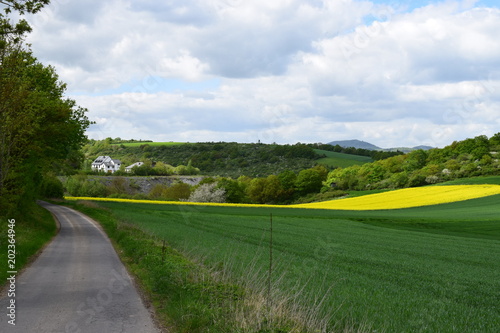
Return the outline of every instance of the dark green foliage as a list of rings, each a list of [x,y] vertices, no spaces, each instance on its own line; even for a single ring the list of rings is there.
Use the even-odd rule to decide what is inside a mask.
[[[38,12],[49,1],[45,0],[35,0],[23,1],[7,0],[2,2],[2,12],[0,12],[0,212],[12,212],[23,210],[41,194],[40,190],[48,190],[47,186],[56,191],[54,182],[42,184],[45,175],[54,172],[71,173],[71,167],[78,167],[82,156],[78,151],[86,140],[85,131],[91,123],[84,114],[87,110],[77,106],[75,101],[65,98],[66,85],[60,81],[53,67],[41,64],[32,54],[28,46],[23,43],[24,34],[31,30],[22,15]],[[9,17],[20,18],[18,22],[13,22]]]
[[[313,169],[309,169],[300,171],[297,177],[296,182],[296,188],[298,192],[303,195],[315,192],[319,192],[322,186],[322,178],[319,172]]]
[[[61,181],[57,178],[55,176],[47,175],[43,180],[40,192],[42,197],[51,198],[57,198],[62,199],[64,194],[64,187]]]
[[[246,187],[245,184],[229,178],[223,178],[217,181],[217,187],[225,190],[225,194],[226,202],[231,203],[244,203],[248,201],[245,192]]]
[[[108,195],[108,191],[105,185],[98,180],[91,179],[84,175],[77,175],[68,177],[65,184],[66,191],[72,196],[91,197],[104,197]],[[119,185],[115,184],[121,182],[118,178],[117,181],[113,183],[112,187],[115,191],[110,192],[112,193],[121,193],[119,189]]]

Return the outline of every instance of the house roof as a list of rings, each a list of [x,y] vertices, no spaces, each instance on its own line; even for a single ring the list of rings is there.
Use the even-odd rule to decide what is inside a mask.
[[[117,159],[113,159],[109,156],[100,156],[96,158],[92,164],[93,165],[101,165],[103,164],[107,166],[110,165],[114,165],[121,164],[121,161]]]

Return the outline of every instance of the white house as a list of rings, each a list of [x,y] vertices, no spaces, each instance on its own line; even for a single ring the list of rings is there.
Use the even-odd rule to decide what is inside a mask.
[[[108,173],[113,173],[119,170],[121,166],[121,161],[119,160],[113,159],[109,156],[98,156],[94,161],[91,166],[92,170],[96,171],[100,171]]]
[[[129,166],[125,167],[125,171],[128,173],[132,172],[132,170],[134,167],[138,167],[143,165],[145,163],[141,162],[137,162]]]

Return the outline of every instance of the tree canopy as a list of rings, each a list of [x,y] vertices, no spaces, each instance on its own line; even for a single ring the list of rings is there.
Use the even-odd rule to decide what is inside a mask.
[[[71,163],[77,167],[81,158],[79,151],[86,139],[85,131],[91,123],[85,114],[87,110],[76,105],[76,101],[63,97],[67,86],[60,81],[53,67],[44,65],[36,59],[29,48],[22,40],[25,33],[30,30],[26,22],[22,20],[13,24],[7,15],[15,11],[20,15],[38,12],[49,0],[25,1],[1,0],[0,4],[5,6],[0,14],[0,209],[2,213],[21,209],[22,205],[33,201],[43,186],[44,179],[50,172],[63,170]]]

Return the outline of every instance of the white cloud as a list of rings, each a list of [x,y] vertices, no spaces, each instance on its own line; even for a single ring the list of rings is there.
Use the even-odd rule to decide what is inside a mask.
[[[193,141],[221,141],[310,142],[357,138],[383,146],[428,144],[441,147],[455,140],[482,134],[491,135],[499,131],[497,117],[500,107],[500,41],[497,35],[500,30],[500,9],[474,6],[475,1],[448,1],[411,10],[368,1],[340,0],[263,0],[157,1],[119,0],[82,2],[74,0],[59,0],[32,19],[35,30],[29,39],[36,54],[43,62],[53,64],[69,89],[68,94],[90,110],[89,116],[99,123],[88,132],[90,136],[110,136]],[[179,89],[171,88],[177,82]]]

